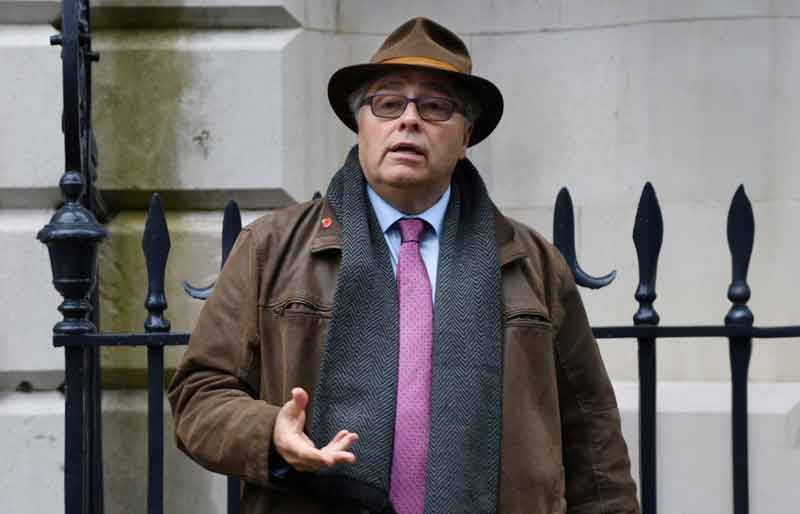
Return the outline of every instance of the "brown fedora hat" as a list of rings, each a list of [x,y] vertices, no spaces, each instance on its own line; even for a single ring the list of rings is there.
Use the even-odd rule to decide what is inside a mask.
[[[488,80],[471,74],[472,62],[468,51],[462,40],[448,29],[426,18],[418,17],[406,22],[389,35],[368,64],[351,65],[340,69],[331,76],[328,86],[328,95],[331,106],[341,121],[356,133],[357,125],[350,109],[348,100],[351,93],[368,80],[390,71],[406,68],[434,70],[457,82],[472,94],[481,107],[480,114],[474,124],[469,146],[475,145],[489,135],[499,123],[503,110],[503,98],[498,88]]]

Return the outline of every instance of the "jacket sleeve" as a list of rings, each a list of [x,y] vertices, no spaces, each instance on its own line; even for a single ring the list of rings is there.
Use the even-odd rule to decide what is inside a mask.
[[[248,482],[264,485],[268,482],[268,460],[274,423],[279,407],[258,399],[260,383],[259,332],[257,259],[252,234],[246,229],[241,232],[218,279],[213,292],[202,310],[186,351],[168,390],[168,396],[174,417],[177,446],[199,464],[215,472],[237,476]]]
[[[558,305],[562,308],[556,339],[557,376],[562,427],[562,447],[565,471],[567,512],[571,514],[639,514],[639,508],[635,484],[631,476],[628,451],[621,432],[620,417],[613,389],[603,363],[571,271],[561,257],[562,271]]]

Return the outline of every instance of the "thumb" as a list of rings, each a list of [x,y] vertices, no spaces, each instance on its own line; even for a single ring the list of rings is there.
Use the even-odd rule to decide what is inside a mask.
[[[291,395],[292,393],[292,398],[286,405],[289,414],[293,417],[298,417],[303,414],[308,403],[308,395],[306,391],[300,387],[292,388]]]

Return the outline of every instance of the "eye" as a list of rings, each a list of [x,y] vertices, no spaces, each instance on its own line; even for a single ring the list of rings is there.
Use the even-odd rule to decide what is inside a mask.
[[[383,95],[381,96],[377,96],[373,99],[375,108],[381,112],[385,112],[389,113],[401,110],[405,101],[404,97],[393,95]]]
[[[434,118],[438,119],[442,118],[446,119],[451,112],[453,105],[450,99],[434,97],[427,97],[419,100],[420,109],[425,111],[426,114]]]

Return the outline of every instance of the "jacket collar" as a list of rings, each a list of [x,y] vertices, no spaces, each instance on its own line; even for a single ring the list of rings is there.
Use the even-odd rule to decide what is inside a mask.
[[[502,214],[495,205],[496,234],[496,238],[498,249],[498,258],[501,268],[512,262],[525,256],[525,250],[523,246],[515,236],[515,230],[509,219]]]
[[[312,254],[333,250],[341,251],[342,245],[342,235],[341,226],[334,214],[333,208],[325,198],[318,200],[322,204],[319,212],[311,247]],[[502,267],[516,260],[525,256],[524,248],[515,237],[514,228],[509,220],[495,207],[496,231],[496,239],[498,247],[498,257],[500,266]]]
[[[313,254],[328,250],[337,250],[341,251],[342,245],[342,238],[341,225],[334,214],[333,208],[327,199],[323,198],[317,201],[321,202],[321,209],[318,209],[318,218],[315,227],[315,231],[312,242],[311,250]]]

